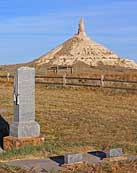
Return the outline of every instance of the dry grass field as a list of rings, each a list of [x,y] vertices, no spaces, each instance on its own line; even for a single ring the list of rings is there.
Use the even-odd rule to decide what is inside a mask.
[[[135,161],[133,162],[119,162],[111,163],[95,164],[90,164],[76,165],[70,168],[69,167],[69,171],[65,171],[62,173],[137,173],[137,162]]]
[[[137,173],[137,161],[132,161],[134,162],[118,162],[110,163],[94,164],[85,164],[87,163],[71,165],[67,167],[68,169],[69,170],[62,171],[56,172],[58,171],[51,171],[51,173]],[[39,173],[41,172],[37,167],[33,167],[30,169],[23,169],[16,167],[12,167],[2,164],[0,164],[0,173]],[[43,172],[45,171],[41,171]]]
[[[110,147],[122,147],[125,153],[129,153],[136,154],[137,152],[137,92],[129,92],[122,90],[97,89],[81,88],[49,88],[43,85],[36,85],[36,120],[40,123],[41,127],[41,132],[45,137],[45,144],[44,148],[38,149],[38,153],[42,149],[41,155],[42,157],[47,151],[48,155],[58,154],[62,154],[67,151],[71,152],[82,151],[101,150]],[[13,90],[13,83],[1,81],[0,84],[0,108],[3,112],[2,114],[7,121],[11,123],[13,115],[13,100],[12,96]],[[34,155],[37,155],[37,149],[35,150]],[[29,152],[33,154],[33,150]]]

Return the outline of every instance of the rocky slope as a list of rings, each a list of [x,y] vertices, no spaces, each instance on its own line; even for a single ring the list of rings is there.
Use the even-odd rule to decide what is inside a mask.
[[[103,65],[108,65],[122,67],[128,68],[137,69],[137,64],[134,63],[134,61],[126,59],[123,59],[119,57],[111,51],[105,47],[95,42],[89,38],[86,34],[84,27],[84,23],[83,19],[81,19],[79,24],[78,33],[68,40],[59,46],[48,53],[33,61],[34,64],[35,62],[35,65],[42,66],[40,65],[49,64],[54,66],[67,65],[72,65],[77,62],[80,61],[81,61],[91,66],[97,66],[102,64]]]

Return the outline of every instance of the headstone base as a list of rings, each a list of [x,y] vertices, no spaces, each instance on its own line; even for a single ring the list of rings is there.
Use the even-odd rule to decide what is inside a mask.
[[[12,136],[20,138],[32,137],[36,137],[40,135],[40,125],[35,121],[31,121],[33,122],[27,122],[29,123],[25,122],[23,123],[24,122],[18,123],[19,122],[14,122],[14,123],[10,125],[10,136]]]
[[[17,148],[18,150],[18,148],[23,147],[29,145],[34,145],[34,146],[42,144],[44,141],[44,137],[41,136],[37,137],[21,138],[19,138],[11,136],[6,136],[8,137],[4,137],[4,143],[3,141],[4,147],[3,145],[4,149],[5,150],[9,150]]]

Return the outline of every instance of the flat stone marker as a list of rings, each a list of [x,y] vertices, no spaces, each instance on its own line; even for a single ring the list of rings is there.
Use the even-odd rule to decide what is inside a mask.
[[[21,160],[9,161],[7,164],[11,166],[18,166],[24,168],[30,168],[35,167],[33,168],[37,167],[35,168],[40,167],[38,168],[46,170],[45,172],[47,171],[49,173],[56,173],[60,171],[66,170],[66,169],[61,167],[55,162],[49,159],[37,159],[35,160]],[[44,171],[39,171],[42,173],[42,172],[44,173]]]
[[[105,152],[106,154],[107,159],[108,158],[119,157],[123,156],[122,148],[113,148],[115,149],[110,149]]]
[[[10,136],[21,138],[26,137],[36,137],[40,135],[40,128],[39,124],[35,121],[35,69],[33,68],[26,67],[22,67],[18,69],[17,70],[14,81],[14,121],[12,125],[11,123],[10,130]]]
[[[78,162],[82,162],[83,160],[83,154],[79,153],[75,153],[77,154],[65,154],[64,157],[64,162],[65,164],[69,164]]]

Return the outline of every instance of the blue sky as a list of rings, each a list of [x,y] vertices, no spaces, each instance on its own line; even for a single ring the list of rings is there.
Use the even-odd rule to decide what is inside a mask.
[[[121,57],[123,57],[135,60],[137,63],[137,0],[0,0],[0,64],[9,64],[27,62],[39,57],[43,54],[54,48],[66,40],[71,37],[77,32],[77,28],[79,20],[82,16],[85,20],[86,30],[88,35],[94,40],[104,45],[116,53]]]

